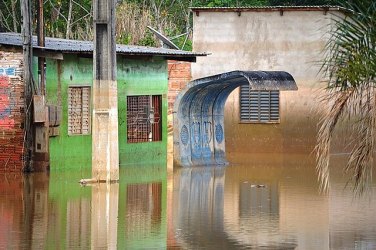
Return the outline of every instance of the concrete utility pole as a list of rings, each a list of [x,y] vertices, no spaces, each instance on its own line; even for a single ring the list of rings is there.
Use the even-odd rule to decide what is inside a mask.
[[[97,181],[102,182],[118,181],[119,177],[118,127],[117,91],[116,70],[116,53],[115,30],[115,0],[94,0],[94,49],[93,62],[94,66],[93,101],[92,148],[92,178]]]

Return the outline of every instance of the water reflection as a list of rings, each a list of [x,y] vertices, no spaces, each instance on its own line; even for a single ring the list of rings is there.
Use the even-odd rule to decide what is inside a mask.
[[[126,193],[127,198],[126,203],[126,210],[125,237],[130,241],[137,241],[140,243],[155,232],[157,233],[161,231],[162,211],[162,182],[157,183],[127,184]],[[133,245],[134,247],[138,245]]]
[[[45,174],[34,174],[26,176],[19,174],[14,173],[10,174],[0,174],[0,248],[12,249],[17,248],[31,248],[33,249],[46,248],[45,236],[48,230],[48,187],[48,176]]]
[[[331,173],[331,191],[324,195],[319,193],[313,159],[308,155],[241,155],[229,154],[237,164],[226,167],[181,168],[167,174],[165,166],[129,166],[120,170],[120,183],[108,185],[104,184],[82,187],[78,184],[78,180],[89,176],[91,171],[83,172],[56,172],[26,175],[16,174],[0,174],[0,249],[167,249],[341,249],[376,249],[376,184],[372,184],[373,191],[367,196],[355,199],[350,189],[343,189],[347,179],[340,171],[345,162],[344,158],[335,158],[332,163],[334,167]]]
[[[185,168],[177,170],[174,176],[174,189],[173,198],[175,204],[172,217],[174,221],[175,237],[176,243],[185,248],[190,249],[205,245],[209,245],[217,240],[221,240],[223,235],[222,231],[223,227],[223,192],[225,176],[224,175],[225,168],[196,167],[198,168]]]
[[[89,198],[84,198],[80,199],[71,200],[67,201],[67,215],[66,236],[67,248],[72,249],[86,249],[91,244],[90,240],[91,226],[90,209],[91,211],[91,202]]]
[[[83,187],[78,184],[78,180],[90,175],[90,170],[82,172],[64,172],[38,173],[26,175],[18,174],[0,174],[0,249],[117,249],[125,249],[166,248],[167,236],[166,211],[166,169],[161,166],[141,167],[129,167],[121,172],[122,177],[120,183],[108,185],[104,183]]]
[[[331,183],[332,187],[329,193],[329,218],[330,248],[333,249],[376,249],[376,180],[374,179],[370,192],[363,197],[360,198],[349,195],[350,188],[345,189],[348,177],[341,172],[341,167],[345,166],[344,157],[335,157],[335,163],[338,167],[331,170]],[[376,176],[376,170],[374,167],[373,176]]]
[[[174,182],[174,201],[177,205],[173,215],[175,221],[174,225],[176,232],[176,244],[188,249],[206,248],[213,249],[224,249],[243,248],[264,247],[268,249],[294,249],[296,245],[294,238],[288,235],[280,236],[279,227],[279,195],[277,182],[245,173],[234,176],[235,165],[231,167],[211,167],[182,169],[176,170]]]
[[[373,191],[365,197],[355,198],[350,189],[344,189],[347,180],[342,173],[343,159],[333,159],[332,184],[332,188],[328,194],[320,194],[315,171],[313,158],[309,155],[270,155],[231,155],[239,164],[221,168],[197,168],[176,170],[174,174],[173,204],[175,204],[172,214],[174,236],[169,237],[169,246],[178,248],[191,249],[203,248],[208,249],[247,249],[251,248],[280,249],[376,249],[376,219],[374,215],[376,211],[376,204],[375,181],[373,185]]]
[[[117,245],[117,230],[118,226],[117,223],[118,213],[119,191],[119,183],[106,184],[108,183],[101,183],[90,186],[92,190],[91,207],[91,249],[116,249]]]
[[[167,245],[167,171],[165,166],[131,166],[121,169],[120,181],[118,237],[118,249],[165,249]]]

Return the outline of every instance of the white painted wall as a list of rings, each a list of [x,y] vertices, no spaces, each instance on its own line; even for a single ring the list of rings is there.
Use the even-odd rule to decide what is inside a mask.
[[[319,105],[317,97],[320,93],[319,89],[325,85],[319,75],[320,63],[323,57],[322,53],[333,14],[341,14],[337,11],[330,11],[326,13],[318,9],[314,11],[295,10],[291,11],[284,11],[282,17],[279,11],[242,11],[239,17],[237,12],[223,11],[210,12],[201,10],[197,16],[194,12],[193,27],[193,50],[211,53],[208,57],[197,57],[197,63],[192,64],[192,75],[193,79],[234,70],[280,70],[289,72],[296,80],[299,90],[295,92],[282,92],[280,109],[281,123],[272,125],[264,124],[239,124],[238,91],[234,91],[226,103],[226,143],[227,151],[268,152],[311,152],[315,143],[316,130],[318,121],[317,114]]]

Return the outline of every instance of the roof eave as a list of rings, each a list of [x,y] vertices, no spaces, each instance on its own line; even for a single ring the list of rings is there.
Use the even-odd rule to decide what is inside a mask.
[[[173,60],[191,62],[196,62],[196,56],[207,56],[207,54],[205,53],[196,54],[182,55],[167,54],[161,53],[160,54],[156,53],[133,53],[117,52],[117,54],[126,57],[157,57],[164,58],[167,60]],[[62,58],[60,55],[66,54],[70,54],[85,55],[89,57],[93,55],[93,51],[85,51],[81,50],[77,51],[76,50],[66,51],[56,50],[38,46],[33,46],[33,52],[37,52],[38,56],[46,57],[51,58],[62,60]],[[23,48],[19,45],[0,44],[0,46],[11,48],[16,48],[21,49]]]
[[[348,10],[344,8],[339,6],[334,6],[325,5],[321,6],[274,6],[252,7],[190,7],[191,12],[262,12],[285,11],[337,11],[348,12]]]
[[[117,54],[120,55],[135,57],[153,57],[174,58],[175,60],[190,61],[195,61],[197,56],[206,56],[206,53],[200,53],[187,51],[166,49],[160,48],[137,46],[117,45]],[[72,54],[84,54],[86,55],[93,54],[93,49],[92,42],[86,41],[82,41],[61,39],[46,37],[46,45],[47,46],[43,47],[36,45],[36,38],[34,35],[33,40],[33,49],[42,53],[45,52],[53,53]],[[0,40],[1,46],[14,47],[22,47],[22,41],[20,33],[0,33]]]

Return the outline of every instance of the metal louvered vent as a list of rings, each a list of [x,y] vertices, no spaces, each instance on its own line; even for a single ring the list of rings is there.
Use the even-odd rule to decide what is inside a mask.
[[[91,115],[90,114],[90,87],[69,87],[68,90],[68,135],[86,135],[90,134],[91,129],[90,128]]]
[[[240,121],[246,123],[279,123],[280,119],[279,112],[279,90],[274,90],[270,91],[266,90],[258,91],[254,91],[250,90],[248,85],[244,85],[240,87]]]

